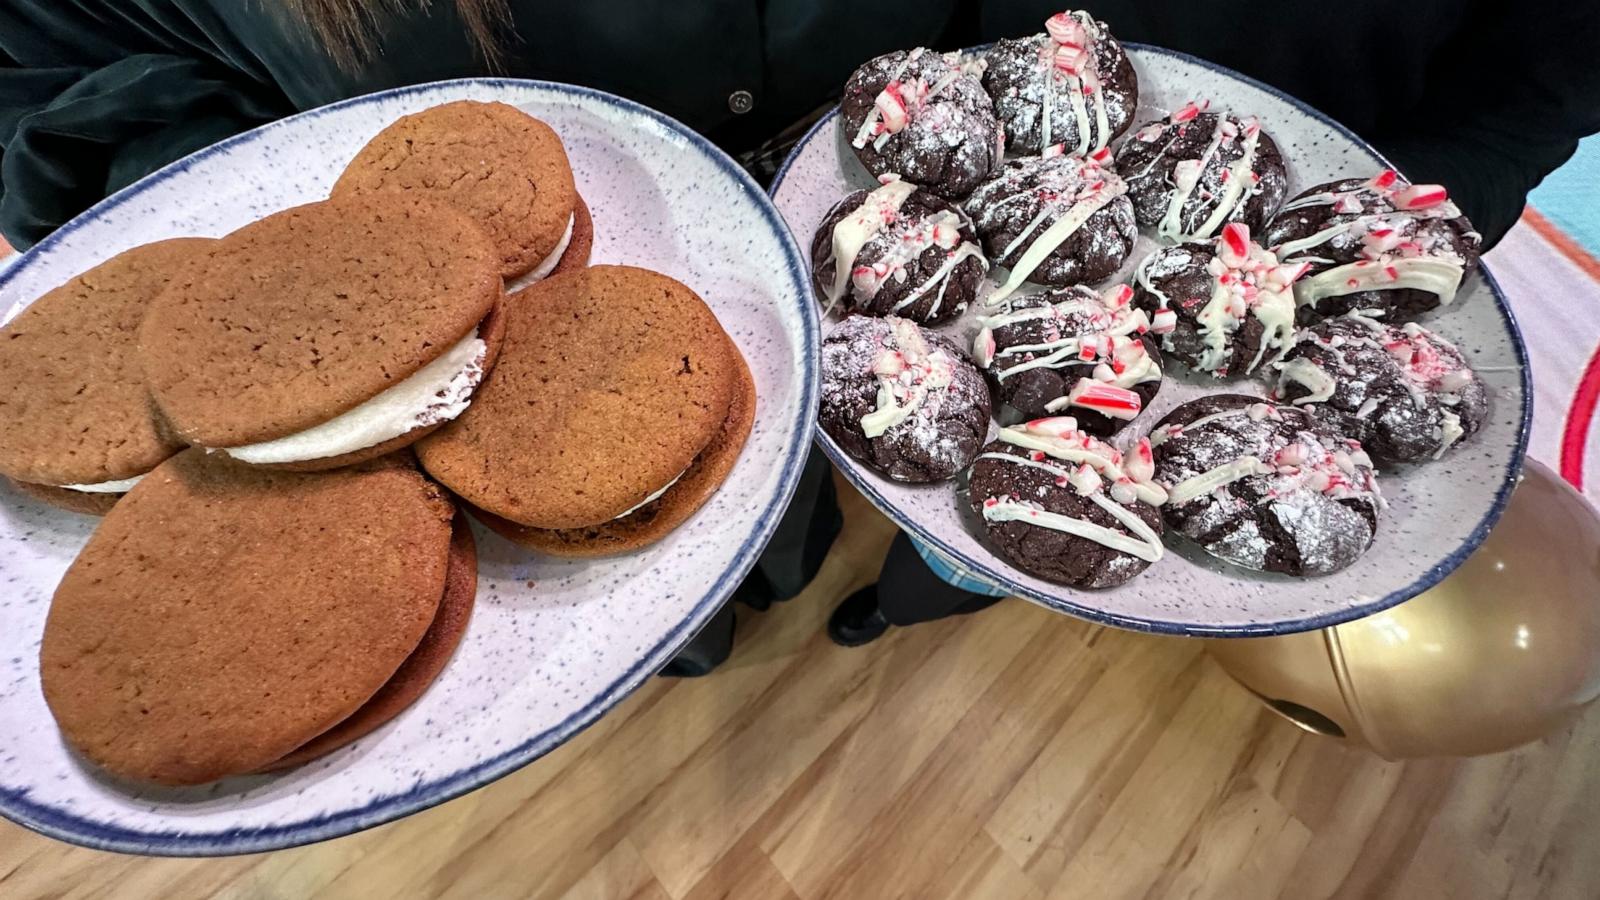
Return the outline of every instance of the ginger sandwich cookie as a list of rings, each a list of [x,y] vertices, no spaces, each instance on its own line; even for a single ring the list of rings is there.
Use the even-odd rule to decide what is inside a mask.
[[[499,256],[501,273],[508,281],[525,276],[538,281],[560,268],[585,266],[594,233],[588,210],[577,193],[570,164],[560,138],[549,125],[506,103],[457,100],[403,117],[381,131],[358,152],[332,190],[335,197],[394,192],[449,205],[473,219],[490,235]]]
[[[682,523],[720,487],[736,461],[754,422],[755,388],[744,359],[705,303],[688,287],[664,275],[628,266],[600,266],[556,275],[514,295],[507,305],[506,338],[499,365],[466,413],[416,446],[423,468],[472,506],[471,513],[510,541],[557,556],[595,556],[629,551],[654,543]]]
[[[174,281],[149,309],[139,333],[139,357],[152,394],[181,439],[246,464],[318,471],[371,459],[410,444],[466,409],[499,353],[503,289],[493,246],[479,227],[456,210],[394,194],[324,201],[284,210],[239,229],[218,242],[202,274]]]
[[[42,296],[0,330],[0,471],[24,493],[72,511],[102,515],[141,477],[184,446],[161,419],[138,364],[136,348],[138,328],[150,304],[183,267],[202,261],[214,240],[182,237],[130,249]]]
[[[221,455],[188,449],[156,468],[108,514],[55,590],[39,651],[43,694],[67,744],[89,761],[120,778],[171,785],[190,785],[274,767],[377,701],[398,677],[402,696],[420,693],[404,670],[443,616],[449,623],[461,618],[451,573],[462,554],[452,551],[453,505],[443,492],[400,455],[320,474],[265,470],[237,465]],[[371,730],[359,719],[355,732]]]

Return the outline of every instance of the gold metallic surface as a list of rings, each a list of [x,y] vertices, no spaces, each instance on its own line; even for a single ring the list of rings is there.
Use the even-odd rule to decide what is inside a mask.
[[[1209,640],[1207,649],[1237,681],[1304,728],[1342,736],[1389,759],[1473,755],[1503,751],[1539,738],[1562,726],[1585,704],[1600,695],[1600,515],[1552,470],[1530,459],[1501,521],[1476,554],[1436,587],[1390,610],[1325,630],[1277,637]]]

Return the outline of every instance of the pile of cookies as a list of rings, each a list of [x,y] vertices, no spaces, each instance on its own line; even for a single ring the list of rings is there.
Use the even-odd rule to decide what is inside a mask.
[[[846,316],[825,339],[821,425],[841,448],[891,479],[925,484],[968,474],[966,500],[996,553],[1029,574],[1073,587],[1100,588],[1124,583],[1163,558],[1169,530],[1236,566],[1303,577],[1349,567],[1372,544],[1383,509],[1377,470],[1439,458],[1480,427],[1488,413],[1488,390],[1455,345],[1412,320],[1449,303],[1477,261],[1481,239],[1439,186],[1410,184],[1391,171],[1318,185],[1287,201],[1289,166],[1259,117],[1195,102],[1135,128],[1139,76],[1107,26],[1081,10],[1051,16],[1040,34],[998,42],[979,59],[918,49],[886,54],[860,67],[845,85],[840,111],[844,138],[879,186],[843,197],[812,238],[814,286],[825,307]],[[1260,395],[1232,389],[1184,403],[1151,428],[1140,416],[1174,372],[1209,383],[1261,378]],[[1159,248],[1138,259],[1141,229]]]
[[[352,160],[326,200],[286,209],[216,239],[169,239],[128,250],[39,298],[0,330],[0,472],[22,493],[71,510],[105,516],[55,591],[39,649],[43,693],[69,747],[111,775],[181,786],[296,766],[361,738],[407,708],[441,673],[465,631],[476,593],[476,552],[468,515],[522,547],[577,558],[631,551],[660,540],[709,499],[730,472],[754,423],[755,387],[742,355],[701,297],[669,276],[626,266],[587,266],[595,229],[559,137],[547,124],[503,103],[455,102],[401,118],[375,136]]]

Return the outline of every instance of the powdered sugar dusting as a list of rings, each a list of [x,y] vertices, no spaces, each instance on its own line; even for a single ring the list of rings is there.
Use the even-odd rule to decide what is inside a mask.
[[[1190,402],[1172,412],[1158,429],[1155,450],[1156,480],[1170,491],[1171,499],[1163,509],[1170,525],[1218,557],[1243,567],[1302,575],[1325,575],[1351,565],[1371,543],[1381,502],[1372,463],[1358,443],[1320,424],[1302,409],[1260,403],[1257,398],[1240,395],[1217,395]]]
[[[1071,149],[1086,143],[1091,149],[1105,146],[1129,127],[1138,98],[1137,77],[1121,46],[1101,23],[1083,12],[1064,14],[1082,21],[1090,55],[1083,66],[1093,78],[1074,77],[1051,62],[1057,46],[1048,32],[1019,39],[1002,39],[989,51],[983,85],[994,101],[996,113],[1008,137],[1008,149],[1015,154],[1038,154],[1047,146],[1060,143]],[[1103,106],[1106,128],[1103,132],[1092,111],[1097,103]]]
[[[971,463],[988,432],[990,408],[987,386],[963,353],[945,337],[918,329],[915,324],[901,319],[851,316],[830,332],[822,347],[822,392],[820,422],[830,435],[855,456],[896,480],[921,482],[946,479]],[[917,386],[925,388],[908,414],[871,438],[862,428],[862,418],[881,408],[878,371],[885,356],[903,351],[895,322],[916,331],[927,344],[927,352],[948,375]]]
[[[999,162],[1002,150],[1001,132],[988,97],[976,77],[964,71],[958,55],[947,56],[920,48],[886,54],[859,67],[847,81],[841,103],[843,125],[849,134],[859,136],[880,120],[878,97],[887,90],[906,99],[906,118],[899,130],[882,132],[853,149],[863,164],[874,176],[895,173],[944,197],[965,197]],[[903,85],[922,85],[924,89],[900,90]]]

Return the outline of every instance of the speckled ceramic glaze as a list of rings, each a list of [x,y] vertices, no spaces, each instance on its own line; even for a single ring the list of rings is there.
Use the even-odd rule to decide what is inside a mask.
[[[1304,579],[1254,573],[1222,564],[1179,539],[1168,538],[1169,555],[1127,585],[1100,591],[1073,590],[1034,578],[1008,565],[980,539],[981,525],[966,509],[963,481],[918,486],[892,483],[857,463],[820,432],[818,440],[849,479],[902,527],[1015,594],[1057,610],[1112,625],[1141,630],[1214,636],[1276,634],[1323,627],[1367,615],[1420,593],[1454,570],[1481,542],[1499,517],[1520,469],[1531,413],[1531,394],[1522,339],[1491,275],[1484,268],[1466,281],[1453,304],[1421,321],[1460,346],[1492,390],[1492,412],[1482,429],[1439,462],[1386,470],[1380,482],[1389,506],[1381,519],[1376,543],[1356,564],[1332,576]],[[1214,107],[1257,116],[1279,144],[1289,164],[1290,194],[1340,176],[1369,176],[1388,165],[1375,151],[1337,123],[1267,86],[1195,58],[1155,48],[1128,45],[1140,79],[1141,106],[1133,127],[1160,117],[1191,99],[1210,98]],[[807,243],[832,204],[849,191],[874,184],[849,150],[835,115],[830,115],[796,147],[774,184],[773,196],[795,234]],[[1264,393],[1255,381],[1205,382],[1171,372],[1158,397],[1118,442],[1143,434],[1179,403],[1207,393],[1230,390]],[[963,318],[940,329],[970,347],[981,303],[975,303]],[[1122,271],[1104,284],[1129,281],[1134,265],[1158,245],[1145,233]]]
[[[135,244],[182,235],[219,235],[283,207],[323,198],[344,165],[370,136],[402,114],[462,98],[510,102],[548,121],[561,134],[595,223],[594,261],[652,267],[692,285],[713,308],[748,360],[760,394],[754,430],[735,469],[716,497],[666,540],[642,553],[598,562],[542,560],[479,528],[480,579],[476,610],[453,661],[426,695],[395,721],[346,749],[284,776],[235,779],[195,790],[162,790],[112,785],[69,756],[41,699],[37,651],[51,593],[97,521],[49,509],[0,487],[0,813],[29,827],[76,843],[143,854],[206,855],[259,851],[339,836],[423,809],[493,781],[556,747],[637,687],[702,626],[731,593],[769,538],[797,482],[814,420],[818,327],[801,255],[766,196],[728,158],[676,121],[608,94],[534,81],[472,80],[417,87],[364,97],[287,119],[202,151],[128,188],[68,224],[0,276],[0,307],[7,315],[71,276]]]

